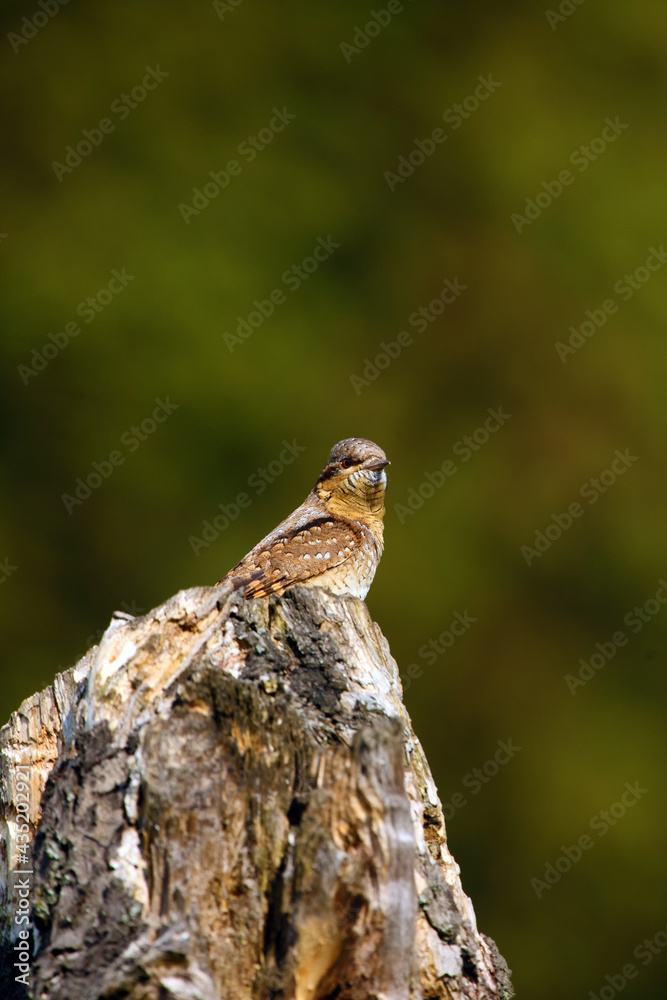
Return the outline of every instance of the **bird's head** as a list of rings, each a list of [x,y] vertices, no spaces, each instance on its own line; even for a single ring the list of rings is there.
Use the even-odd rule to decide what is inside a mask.
[[[384,500],[387,482],[385,467],[390,464],[383,450],[371,440],[360,438],[349,438],[339,442],[333,447],[327,463],[319,477],[314,489],[318,497],[334,513],[359,519],[366,517],[381,518],[384,514]]]

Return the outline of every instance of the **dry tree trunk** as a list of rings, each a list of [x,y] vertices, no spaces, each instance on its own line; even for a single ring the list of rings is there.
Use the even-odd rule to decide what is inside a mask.
[[[26,700],[0,734],[2,801],[0,863],[0,940],[3,946],[2,997],[59,1000],[252,1000],[508,998],[512,993],[507,967],[492,941],[477,932],[472,904],[462,891],[458,867],[447,848],[443,814],[429,767],[402,702],[399,675],[386,641],[361,600],[334,597],[323,589],[294,588],[278,599],[249,601],[221,587],[185,590],[141,619],[116,614],[100,643],[45,691]]]

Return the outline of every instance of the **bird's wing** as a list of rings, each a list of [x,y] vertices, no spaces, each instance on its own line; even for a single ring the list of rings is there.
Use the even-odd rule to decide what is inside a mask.
[[[355,553],[362,541],[361,532],[352,525],[344,524],[320,513],[315,517],[281,532],[273,532],[232,570],[228,576],[236,586],[244,586],[244,595],[248,598],[267,596],[272,593],[281,593],[290,585],[307,581],[344,562]]]

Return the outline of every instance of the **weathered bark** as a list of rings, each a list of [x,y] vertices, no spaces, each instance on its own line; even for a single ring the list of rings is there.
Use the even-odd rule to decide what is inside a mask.
[[[0,734],[2,801],[1,907],[4,980],[0,992],[6,998],[182,1000],[433,998],[505,998],[512,995],[507,967],[492,941],[477,932],[473,910],[447,846],[442,810],[428,765],[402,702],[399,675],[386,641],[361,600],[335,598],[325,590],[294,588],[278,599],[247,601],[223,588],[186,590],[142,618],[115,615],[100,644],[45,691],[25,701]],[[29,970],[30,992],[14,980],[20,896],[15,885],[28,883],[34,944]],[[17,861],[24,797],[17,793],[17,775],[29,774],[31,843],[26,861]]]

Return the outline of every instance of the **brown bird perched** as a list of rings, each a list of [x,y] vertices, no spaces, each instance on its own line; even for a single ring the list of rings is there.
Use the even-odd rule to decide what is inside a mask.
[[[384,469],[389,463],[384,452],[372,441],[361,438],[348,438],[335,445],[325,467],[304,503],[251,550],[224,578],[224,582],[243,588],[245,598],[264,597],[272,593],[280,594],[293,584],[325,587],[337,594],[365,598],[374,577],[383,549],[384,500],[387,480]]]

